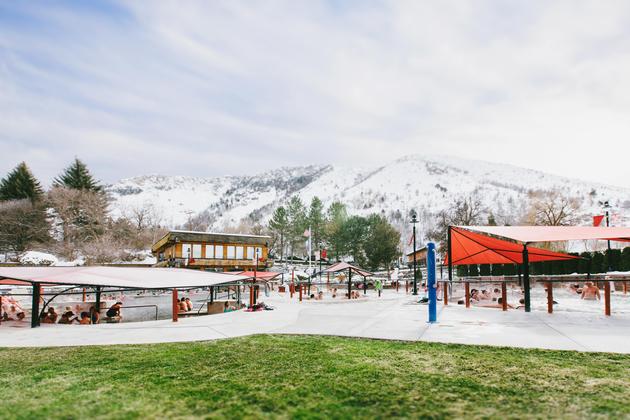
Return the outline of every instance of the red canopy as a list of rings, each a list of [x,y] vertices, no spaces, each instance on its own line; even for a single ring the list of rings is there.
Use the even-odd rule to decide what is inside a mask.
[[[451,252],[453,265],[482,264],[523,264],[523,245],[508,241],[465,230],[459,227],[451,227]],[[562,260],[575,259],[580,257],[533,247],[528,247],[529,262],[533,262],[553,260]],[[448,265],[448,255],[444,263]]]
[[[558,241],[581,240],[599,240],[630,241],[630,228],[626,227],[604,227],[582,226],[457,226],[470,231],[480,232],[511,239],[523,243],[550,242]]]
[[[256,277],[257,280],[269,281],[282,274],[282,273],[278,272],[274,272],[258,271],[257,272],[251,271],[243,271],[241,272],[228,272],[225,274],[232,274],[242,276],[246,276],[252,279]]]

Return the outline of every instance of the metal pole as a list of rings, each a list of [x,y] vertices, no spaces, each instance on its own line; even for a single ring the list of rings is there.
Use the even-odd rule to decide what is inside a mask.
[[[37,283],[32,283],[32,305],[31,328],[38,327],[40,325],[39,308],[39,304],[41,293],[40,285]]]
[[[448,277],[449,283],[453,281],[453,274],[452,253],[452,239],[451,226],[449,226],[447,232],[447,247],[448,269]]]
[[[612,272],[611,255],[611,241],[607,240],[608,266],[608,272]],[[606,226],[609,227],[609,212],[607,209],[605,213],[606,221]]]
[[[429,298],[429,318],[428,322],[433,323],[437,321],[437,300],[436,277],[436,272],[435,243],[429,242],[427,246],[427,283]]]
[[[352,285],[351,281],[352,273],[351,269],[349,267],[348,284],[348,299],[352,298],[351,297],[351,289]]]
[[[522,252],[523,260],[523,280],[524,294],[525,308],[525,312],[531,312],[530,282],[529,273],[529,258],[527,246],[527,242],[523,246],[523,254]]]
[[[416,244],[416,225],[415,227],[416,220],[414,216],[412,220],[413,226],[413,271],[414,269],[413,278],[414,278],[413,285],[413,295],[417,295],[418,294],[417,285],[417,265]]]

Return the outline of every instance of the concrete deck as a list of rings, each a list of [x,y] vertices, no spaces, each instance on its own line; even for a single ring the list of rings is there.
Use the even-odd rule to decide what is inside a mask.
[[[177,323],[167,320],[88,326],[45,325],[36,329],[12,327],[4,322],[0,329],[0,347],[30,347],[129,344],[210,340],[264,333],[283,334],[312,334],[402,340],[503,346],[586,351],[630,353],[630,318],[627,314],[609,317],[580,313],[554,313],[534,312],[527,314],[519,310],[503,312],[499,309],[479,308],[466,308],[456,305],[445,307],[438,303],[438,324],[427,324],[427,306],[415,303],[414,296],[388,291],[380,299],[372,295],[362,300],[296,301],[275,293],[264,301],[277,309],[251,313],[240,311],[222,314],[181,319]]]

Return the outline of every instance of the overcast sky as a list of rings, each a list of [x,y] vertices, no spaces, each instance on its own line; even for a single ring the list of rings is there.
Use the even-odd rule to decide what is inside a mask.
[[[46,185],[75,155],[86,161],[96,175],[107,182],[130,176],[152,173],[212,176],[255,172],[280,166],[319,163],[385,162],[407,154],[444,154],[502,162],[628,187],[630,181],[630,1],[390,1],[188,1],[73,2],[0,0],[0,177],[24,159]]]

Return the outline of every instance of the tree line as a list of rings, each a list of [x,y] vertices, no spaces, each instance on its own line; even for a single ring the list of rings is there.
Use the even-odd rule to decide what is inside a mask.
[[[82,255],[89,262],[101,263],[132,258],[132,250],[146,249],[155,233],[156,225],[150,222],[146,209],[134,212],[130,217],[111,218],[108,213],[108,200],[103,187],[92,175],[86,165],[76,157],[58,176],[53,179],[51,188],[46,192],[24,161],[20,163],[0,181],[0,252],[15,254],[38,247],[52,250],[56,254],[72,260]]]
[[[356,264],[374,270],[383,267],[387,268],[399,255],[400,233],[380,214],[372,214],[366,217],[348,214],[346,206],[337,200],[326,209],[319,197],[314,197],[307,207],[298,196],[293,196],[286,205],[277,207],[269,220],[268,227],[273,239],[272,249],[276,257],[283,261],[289,256],[293,257],[296,253],[307,254],[305,233],[310,227],[312,250],[314,254],[326,248],[328,259],[338,261],[345,257],[350,257]]]

